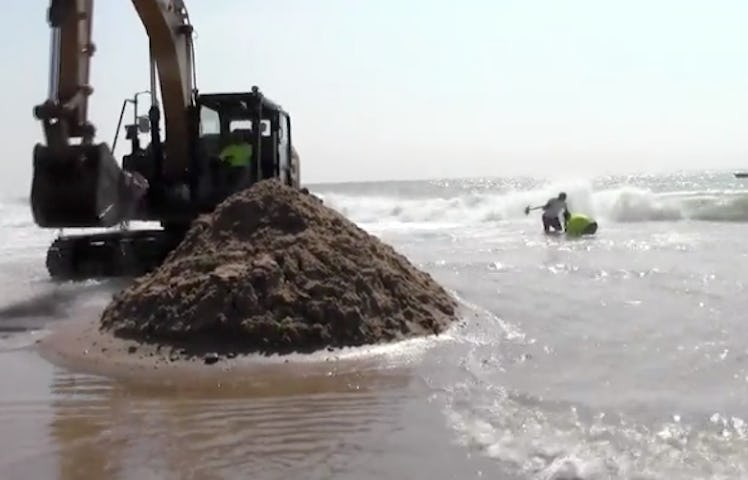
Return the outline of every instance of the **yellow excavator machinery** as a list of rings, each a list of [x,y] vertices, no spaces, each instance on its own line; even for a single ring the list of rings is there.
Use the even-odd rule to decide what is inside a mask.
[[[230,194],[262,179],[279,178],[283,183],[299,188],[299,158],[291,141],[290,115],[255,88],[239,93],[197,93],[192,28],[185,5],[182,0],[130,0],[142,22],[149,40],[150,68],[150,107],[147,116],[137,116],[137,96],[123,103],[113,149],[128,101],[135,103],[134,123],[124,127],[132,149],[118,164],[108,144],[95,142],[96,130],[88,119],[88,103],[93,90],[89,84],[89,69],[94,50],[92,39],[93,0],[51,0],[47,11],[51,32],[51,59],[48,100],[34,108],[34,116],[42,122],[46,144],[34,145],[31,204],[34,220],[39,227],[61,230],[47,252],[46,267],[53,278],[71,279],[138,275],[153,269],[179,244],[191,223],[200,214],[209,212]],[[253,152],[249,166],[223,163],[218,156],[223,146],[239,141],[250,144]],[[132,221],[159,222],[161,228],[143,229],[123,228]],[[63,236],[63,228],[106,230]],[[150,142],[142,148],[138,135],[150,134]],[[165,135],[160,131],[162,113]]]

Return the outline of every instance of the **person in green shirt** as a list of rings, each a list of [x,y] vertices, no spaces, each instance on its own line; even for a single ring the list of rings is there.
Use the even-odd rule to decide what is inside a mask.
[[[222,161],[233,167],[238,167],[249,166],[251,163],[253,153],[251,144],[247,142],[239,131],[233,131],[231,134],[231,140],[229,144],[220,151],[219,156]]]

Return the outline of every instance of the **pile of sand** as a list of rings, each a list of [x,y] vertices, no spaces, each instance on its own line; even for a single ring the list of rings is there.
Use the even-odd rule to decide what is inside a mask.
[[[183,348],[189,355],[215,351],[219,354],[308,352],[321,349],[388,342],[410,337],[440,333],[454,320],[456,305],[452,297],[427,274],[419,270],[392,248],[361,229],[315,197],[272,180],[266,180],[228,198],[211,214],[196,220],[182,242],[157,270],[136,280],[130,287],[115,296],[102,315],[100,328],[121,337]]]

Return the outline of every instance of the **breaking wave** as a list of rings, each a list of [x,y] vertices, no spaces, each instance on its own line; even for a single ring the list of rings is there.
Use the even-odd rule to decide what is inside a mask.
[[[572,210],[611,222],[638,222],[679,221],[748,222],[748,190],[716,190],[682,191],[660,193],[641,188],[627,186],[594,191],[587,183],[564,184],[531,191],[510,191],[498,193],[485,192],[426,198],[418,198],[395,196],[363,196],[330,192],[318,192],[327,204],[357,222],[370,224],[385,223],[405,223],[455,225],[526,219],[525,206],[541,204],[561,190],[566,190]]]
[[[395,223],[440,226],[455,226],[528,219],[524,212],[525,207],[539,205],[562,190],[567,192],[571,209],[610,222],[704,221],[717,222],[748,222],[748,190],[732,189],[708,189],[659,192],[640,187],[624,186],[594,190],[589,182],[566,182],[531,190],[482,191],[466,192],[462,190],[434,195],[415,195],[410,192],[387,192],[377,195],[371,187],[362,193],[343,192],[332,190],[315,191],[326,203],[356,222],[367,224]],[[27,199],[10,197],[0,201],[0,226],[20,228],[34,226]],[[538,220],[532,213],[529,218]]]

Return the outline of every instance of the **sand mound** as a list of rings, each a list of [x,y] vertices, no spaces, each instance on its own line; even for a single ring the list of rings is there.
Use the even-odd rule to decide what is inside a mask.
[[[274,180],[266,180],[228,198],[211,214],[196,220],[182,242],[157,270],[136,280],[130,287],[115,296],[102,315],[100,327],[124,338],[132,338],[189,349],[222,353],[271,353],[308,352],[321,349],[379,343],[442,332],[455,317],[455,301],[427,274],[419,270],[392,248],[358,227],[314,196],[283,185]]]

